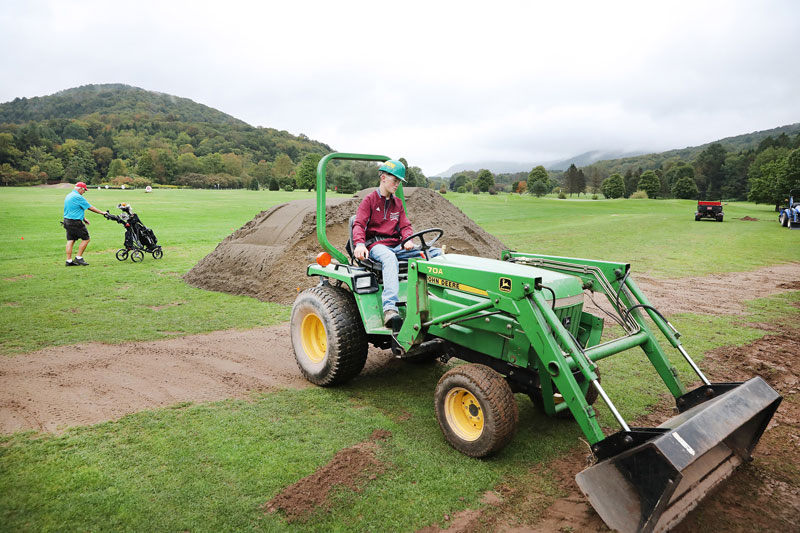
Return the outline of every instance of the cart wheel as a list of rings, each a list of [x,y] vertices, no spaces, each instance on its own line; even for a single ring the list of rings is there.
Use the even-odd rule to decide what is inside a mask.
[[[163,257],[163,252],[161,248],[159,247],[152,252],[152,254],[154,259],[159,259]]]
[[[121,261],[125,261],[128,257],[128,250],[123,248],[124,249],[120,249],[116,252],[116,256],[117,260]]]
[[[781,226],[786,227],[790,226],[789,225],[789,220],[788,216],[784,213],[783,212],[780,216],[779,223],[780,221]]]
[[[143,252],[140,250],[133,250],[130,255],[132,261],[135,262],[140,262],[143,260],[144,256]]]
[[[483,457],[499,451],[508,444],[516,431],[519,416],[516,401],[509,385],[502,376],[487,366],[478,364],[466,364],[455,367],[443,375],[438,384],[434,395],[436,417],[443,434],[450,445],[461,453],[473,457]]]
[[[302,373],[310,382],[322,386],[330,386],[346,382],[359,374],[366,363],[368,347],[367,337],[357,305],[352,295],[343,288],[326,285],[321,285],[304,291],[299,294],[293,306],[290,325],[292,343],[297,363]]]

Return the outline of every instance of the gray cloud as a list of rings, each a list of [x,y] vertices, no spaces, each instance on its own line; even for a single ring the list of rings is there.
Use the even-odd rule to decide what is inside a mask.
[[[552,6],[520,1],[480,2],[407,2],[389,7],[366,1],[282,3],[274,2],[153,2],[47,1],[7,2],[0,20],[1,69],[0,101],[43,95],[83,84],[119,82],[193,99],[256,125],[303,133],[341,150],[402,155],[431,175],[459,162],[481,160],[535,161],[566,157],[594,149],[665,150],[800,121],[799,77],[795,55],[800,46],[800,4],[791,1],[751,2],[681,1],[655,4],[638,2],[571,2]]]

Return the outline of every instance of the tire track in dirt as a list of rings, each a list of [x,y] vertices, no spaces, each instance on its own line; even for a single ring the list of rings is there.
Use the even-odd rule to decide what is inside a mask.
[[[57,432],[71,426],[92,424],[117,419],[129,413],[187,402],[201,402],[245,397],[252,392],[260,392],[283,388],[302,388],[310,385],[302,378],[295,362],[287,323],[276,326],[244,330],[228,330],[163,340],[112,345],[97,343],[49,348],[32,353],[0,358],[0,434],[30,429]],[[703,311],[693,307],[697,301],[711,302],[707,308],[741,314],[744,301],[800,287],[800,264],[793,263],[764,268],[757,271],[677,280],[656,280],[638,277],[637,282],[653,304],[667,314]],[[393,357],[388,352],[371,349],[365,373],[377,370]]]

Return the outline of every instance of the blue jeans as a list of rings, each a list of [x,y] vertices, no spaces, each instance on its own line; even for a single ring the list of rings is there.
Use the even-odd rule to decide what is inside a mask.
[[[416,258],[421,257],[420,252],[420,248],[413,248],[410,250],[405,250],[400,246],[390,247],[381,244],[377,244],[370,249],[369,254],[370,259],[381,263],[382,267],[383,285],[382,302],[384,312],[388,310],[397,310],[398,295],[399,289],[399,265],[398,260],[403,260],[414,257]],[[443,254],[440,248],[428,248],[427,253],[429,258],[435,257]]]

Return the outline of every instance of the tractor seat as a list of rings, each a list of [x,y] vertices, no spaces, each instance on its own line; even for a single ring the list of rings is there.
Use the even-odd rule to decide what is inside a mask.
[[[363,267],[377,275],[380,279],[382,272],[382,264],[379,262],[371,260],[369,257],[362,261],[355,258],[354,252],[355,246],[353,242],[353,226],[356,216],[357,215],[352,215],[349,220],[349,237],[345,248],[351,260],[351,265],[357,265]],[[407,274],[408,268],[408,260],[399,260],[399,274],[402,275]]]

